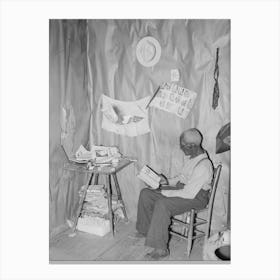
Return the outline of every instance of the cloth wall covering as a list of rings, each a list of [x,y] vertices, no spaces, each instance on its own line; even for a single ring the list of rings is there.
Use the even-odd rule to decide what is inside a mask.
[[[50,20],[49,31],[49,69],[50,97],[49,118],[50,122],[49,133],[49,149],[50,233],[54,234],[62,230],[66,223],[66,219],[72,219],[76,212],[78,203],[78,191],[85,181],[84,174],[74,174],[62,168],[67,159],[61,147],[62,144],[69,155],[73,155],[81,144],[89,148],[91,144],[117,146],[123,155],[137,159],[136,163],[121,171],[118,176],[129,218],[133,220],[136,216],[138,196],[143,185],[135,176],[144,164],[148,164],[156,170],[170,176],[177,172],[182,162],[182,153],[179,149],[179,135],[185,129],[196,126],[204,135],[203,145],[216,165],[221,161],[223,168],[214,206],[213,229],[218,229],[226,224],[230,170],[230,152],[216,154],[216,136],[220,128],[230,121],[230,20],[144,20]],[[186,119],[151,106],[148,111],[149,132],[132,137],[116,133],[102,128],[102,95],[123,102],[133,102],[151,96],[161,84],[171,82],[171,69],[179,69],[180,79],[176,84],[197,93],[195,101]],[[161,45],[161,55],[159,60],[153,67],[145,67],[138,62],[135,51],[138,42],[145,36],[153,36]],[[212,104],[214,81],[213,76],[215,64],[216,48],[219,48],[219,90],[220,94],[218,107],[213,111]]]

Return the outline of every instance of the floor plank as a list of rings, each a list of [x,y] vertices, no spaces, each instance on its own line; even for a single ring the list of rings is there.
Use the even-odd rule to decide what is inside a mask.
[[[132,237],[135,232],[135,223],[131,222],[128,223],[120,222],[116,227],[115,237],[113,238],[108,234],[103,237],[95,236],[96,235],[81,232],[77,232],[76,236],[72,237],[68,236],[71,231],[67,231],[61,234],[50,242],[49,258],[51,263],[62,261],[81,262],[85,261],[102,262],[139,262],[147,261],[144,256],[152,249],[144,246],[145,238],[139,238],[137,239]],[[186,252],[186,241],[173,237],[172,238],[169,243],[170,249],[170,256],[164,259],[165,262],[182,261],[202,261],[202,242],[195,242],[192,251],[190,258],[187,257]]]

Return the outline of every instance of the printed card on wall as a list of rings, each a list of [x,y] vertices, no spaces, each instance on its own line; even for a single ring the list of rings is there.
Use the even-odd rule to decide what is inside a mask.
[[[150,132],[150,129],[148,119],[148,110],[145,108],[151,97],[148,97],[132,102],[119,101],[108,97],[102,94],[102,110],[103,114],[102,123],[102,128],[108,131],[113,132],[117,134],[133,137],[144,134]]]
[[[161,109],[168,112],[176,114],[179,117],[186,119],[189,113],[192,108],[195,101],[197,95],[196,93],[185,88],[172,83],[164,83],[161,87],[158,93],[151,103],[150,107],[151,106]]]

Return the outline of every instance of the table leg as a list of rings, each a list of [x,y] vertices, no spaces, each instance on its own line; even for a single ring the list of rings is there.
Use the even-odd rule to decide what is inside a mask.
[[[114,225],[113,216],[112,201],[111,184],[111,180],[110,175],[107,175],[106,178],[106,190],[107,194],[108,208],[108,212],[110,221],[111,233],[112,237],[114,237]]]
[[[128,219],[124,203],[122,197],[120,189],[117,178],[116,173],[111,174],[113,175],[115,186],[117,194],[118,200],[119,201],[121,202],[121,206],[125,219],[126,223],[128,220]]]
[[[93,173],[90,173],[89,176],[89,178],[85,189],[79,201],[79,204],[77,213],[74,223],[73,228],[73,232],[77,231],[76,230],[77,225],[78,221],[82,208],[84,200],[86,196],[87,191],[92,179],[93,175]]]
[[[94,185],[97,185],[98,183],[99,174],[97,173],[96,172],[94,179]]]

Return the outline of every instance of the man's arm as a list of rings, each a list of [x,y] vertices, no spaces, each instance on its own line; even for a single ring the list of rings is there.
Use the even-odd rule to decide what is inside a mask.
[[[184,189],[174,191],[170,190],[162,193],[164,195],[169,197],[178,196],[190,199],[193,199],[200,189],[205,185],[211,184],[212,177],[213,173],[212,167],[209,162],[209,164],[204,162],[204,163],[197,166],[193,172],[191,177],[188,182],[188,183]]]
[[[179,180],[174,187],[174,185],[160,185],[160,190],[179,190],[184,189],[185,184],[180,182]]]
[[[159,174],[159,175],[161,178],[159,184],[162,185],[168,185],[169,183],[169,182],[166,176],[162,174]]]
[[[181,181],[177,181],[177,183],[171,185],[170,182],[165,175],[161,174],[159,175],[161,178],[159,188],[155,189],[155,190],[159,192],[163,190],[182,190],[184,188],[185,184],[180,182]]]

